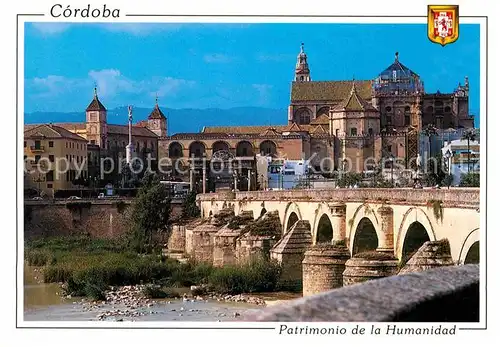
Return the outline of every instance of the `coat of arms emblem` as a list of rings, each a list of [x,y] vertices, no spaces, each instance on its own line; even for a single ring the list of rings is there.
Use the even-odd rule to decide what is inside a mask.
[[[428,37],[432,42],[441,44],[443,46],[447,44],[455,42],[459,36],[458,6],[459,5],[428,5]]]

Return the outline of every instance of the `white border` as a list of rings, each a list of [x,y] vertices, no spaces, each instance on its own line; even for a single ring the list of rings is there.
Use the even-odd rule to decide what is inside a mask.
[[[317,4],[310,0],[306,3],[293,1],[283,4],[273,4],[258,0],[251,3],[252,9],[241,9],[242,4],[219,2],[215,4],[205,3],[198,1],[193,8],[193,1],[185,1],[181,4],[168,4],[162,5],[148,1],[126,4],[122,1],[107,1],[107,5],[121,8],[123,17],[114,21],[127,22],[245,22],[249,23],[260,22],[287,22],[376,23],[426,23],[426,18],[352,18],[299,18],[267,17],[262,20],[256,17],[237,19],[225,18],[208,18],[196,19],[192,17],[177,17],[173,18],[163,17],[124,17],[123,13],[190,13],[194,7],[201,13],[234,13],[277,14],[343,14],[364,13],[372,15],[383,14],[419,15],[426,16],[427,1],[405,2],[403,6],[401,1],[372,2],[366,1],[360,6],[361,1],[347,3]],[[23,91],[24,87],[24,43],[24,21],[55,21],[49,17],[19,17],[19,68],[17,72],[19,80],[18,91],[18,139],[22,137],[24,105]],[[486,53],[485,20],[470,18],[462,18],[460,23],[479,23],[481,27],[481,92],[480,96],[481,122],[481,140],[484,149],[486,142],[486,78]],[[460,15],[479,16],[491,13],[484,1],[460,1]],[[39,1],[32,4],[18,4],[17,13],[46,13],[53,3],[48,1]],[[65,322],[65,326],[127,327],[129,323],[79,322],[75,324]],[[18,292],[18,317],[20,326],[35,326],[34,322],[23,322],[23,299],[22,290]],[[17,273],[21,289],[23,280],[22,257],[23,232],[19,232],[18,240],[20,264]],[[486,217],[483,211],[486,211],[485,198],[486,191],[483,187],[481,191],[481,241],[486,223]],[[16,189],[20,198],[17,205],[19,213],[19,230],[22,231],[23,192],[20,184]],[[484,295],[481,295],[481,324],[457,324],[457,326],[478,327],[483,326],[485,317]],[[481,292],[484,293],[486,261],[481,261]],[[174,322],[159,322],[154,324],[148,323],[148,326],[181,326],[186,327],[186,323],[173,324]],[[206,323],[190,323],[189,326],[221,326],[221,323],[212,324]],[[488,244],[493,243],[492,226],[489,222]],[[39,326],[62,326],[61,321],[54,325],[49,322],[43,322]],[[253,331],[239,331],[235,334],[249,334],[258,335]],[[493,36],[492,32],[493,22],[490,15],[490,29],[489,38]],[[482,167],[486,168],[485,161],[487,156],[481,155]],[[279,324],[270,323],[266,324],[258,323],[259,326],[278,326]],[[486,250],[485,243],[480,242],[482,255]],[[18,146],[17,158],[21,158],[22,147]],[[481,175],[481,185],[485,188],[485,175]],[[493,301],[494,292],[490,290],[488,300]],[[273,331],[264,332],[263,336],[276,335]],[[22,179],[22,167],[18,167],[18,177]],[[224,326],[241,325],[241,323],[224,323]],[[143,326],[142,322],[133,322],[134,327]],[[490,58],[490,72],[495,61]],[[493,196],[490,191],[489,204],[491,205]],[[488,181],[491,190],[492,179],[490,176]],[[341,341],[343,337],[335,337],[336,342]],[[140,343],[136,338],[128,341]],[[493,322],[489,321],[488,325],[491,330]],[[352,326],[356,323],[349,323],[342,326]],[[492,127],[491,118],[487,126]],[[438,4],[455,2],[443,1]],[[491,172],[491,159],[488,168]],[[85,20],[85,22],[93,22],[96,20]],[[490,95],[494,95],[492,90],[489,90]],[[9,24],[12,23],[12,13],[10,19]],[[490,277],[489,287],[493,281]],[[253,326],[252,322],[245,326]],[[314,326],[310,323],[302,325]],[[66,334],[61,333],[61,339]],[[487,110],[492,113],[491,107]],[[492,50],[490,38],[490,51]]]

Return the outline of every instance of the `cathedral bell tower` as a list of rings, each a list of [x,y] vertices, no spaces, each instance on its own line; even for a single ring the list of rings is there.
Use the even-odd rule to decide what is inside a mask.
[[[86,129],[87,139],[89,143],[97,145],[103,149],[107,149],[107,111],[103,104],[100,101],[97,94],[97,86],[94,89],[94,97],[93,99],[86,109]]]
[[[295,77],[294,81],[300,82],[303,81],[311,81],[309,67],[307,61],[307,56],[305,52],[304,51],[304,43],[302,43],[300,52],[297,57],[297,61],[295,69]]]

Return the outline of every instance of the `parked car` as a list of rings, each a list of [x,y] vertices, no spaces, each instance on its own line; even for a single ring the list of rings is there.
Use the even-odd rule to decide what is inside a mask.
[[[77,196],[71,196],[67,199],[70,200],[81,200],[81,198]]]
[[[37,197],[33,197],[32,200],[43,200],[43,198],[39,196],[35,196]]]

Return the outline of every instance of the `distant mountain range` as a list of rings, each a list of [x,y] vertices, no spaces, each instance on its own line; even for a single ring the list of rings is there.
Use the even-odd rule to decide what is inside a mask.
[[[199,132],[205,126],[233,126],[256,125],[276,125],[287,124],[287,109],[275,109],[256,107],[242,107],[226,109],[211,108],[209,109],[174,109],[164,108],[160,107],[168,120],[168,131],[170,135],[177,133],[194,132]],[[24,124],[40,123],[77,122],[85,122],[85,112],[35,112],[24,114]],[[108,110],[108,124],[127,124],[127,106],[120,107]],[[134,123],[146,119],[153,109],[136,107],[133,111]]]
[[[175,109],[161,108],[168,120],[168,128],[169,136],[176,133],[199,132],[205,126],[229,126],[262,125],[287,125],[287,109],[276,109],[257,107],[237,107],[239,108],[221,109],[216,108],[202,109]],[[85,112],[34,112],[25,114],[24,124],[34,123],[85,122]],[[113,124],[127,124],[127,106],[120,107],[108,110],[108,123]],[[133,110],[134,123],[146,119],[153,109],[137,107]],[[471,112],[475,116],[475,126],[479,128],[479,112]]]

